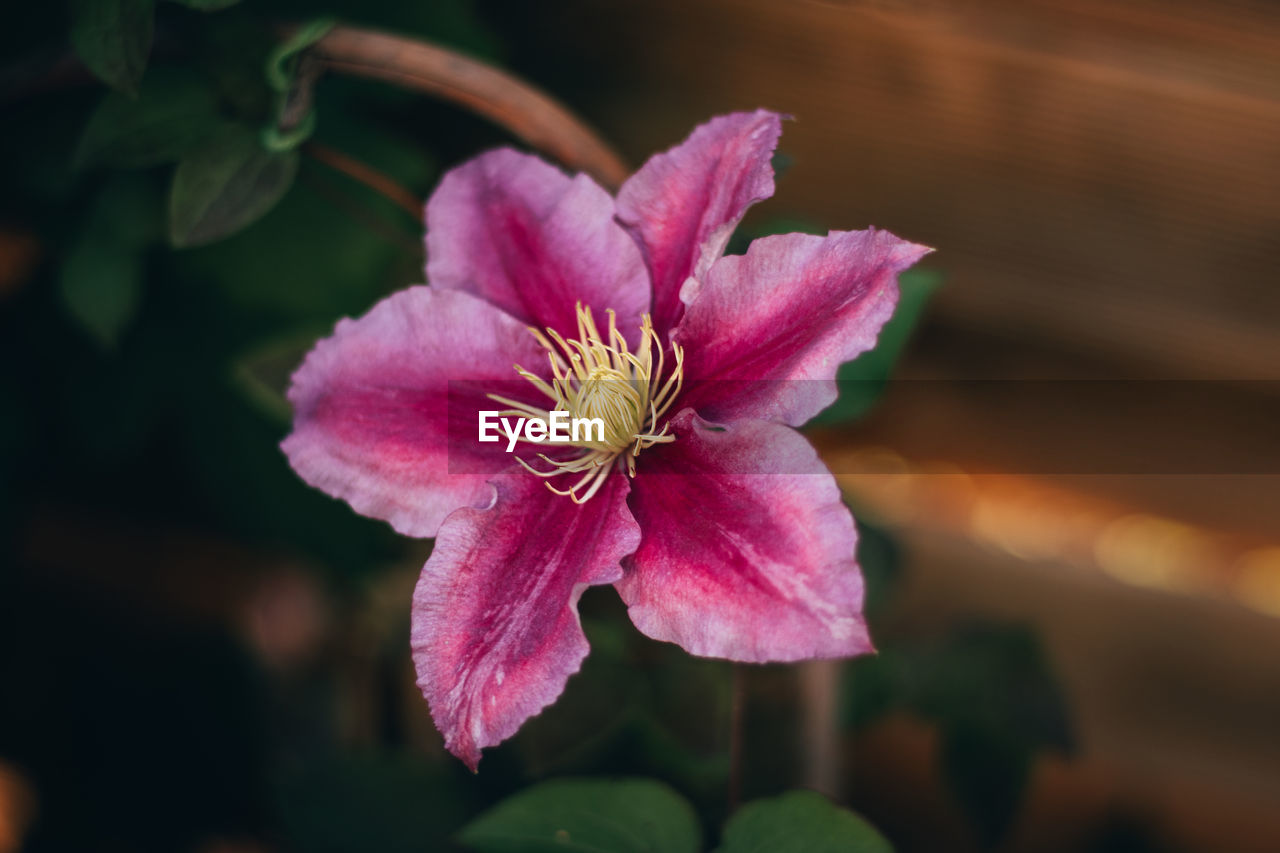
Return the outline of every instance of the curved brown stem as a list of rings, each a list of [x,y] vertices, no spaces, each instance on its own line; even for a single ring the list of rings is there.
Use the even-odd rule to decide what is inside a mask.
[[[386,81],[454,101],[502,126],[535,149],[554,158],[574,170],[587,172],[608,189],[616,189],[630,172],[619,156],[579,119],[553,99],[532,86],[487,65],[444,48],[416,40],[343,25],[335,27],[311,48],[326,66],[338,72]]]

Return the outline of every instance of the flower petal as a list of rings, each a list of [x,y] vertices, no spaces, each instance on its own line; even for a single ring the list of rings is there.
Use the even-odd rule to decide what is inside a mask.
[[[488,496],[487,479],[512,463],[500,444],[479,444],[477,410],[502,408],[483,396],[486,389],[510,394],[530,384],[516,378],[511,364],[517,360],[536,370],[545,360],[533,336],[517,320],[470,294],[420,286],[401,291],[381,301],[360,319],[339,321],[332,336],[319,342],[294,375],[288,396],[295,409],[294,429],[281,445],[295,471],[309,484],[349,503],[359,513],[388,521],[397,531],[410,536],[432,536],[449,512]]]
[[[789,427],[769,422],[744,420],[716,428],[686,408],[671,421],[677,441],[644,451],[628,503],[643,532],[638,551],[624,562],[628,571],[617,587],[637,628],[654,639],[676,642],[692,654],[752,662],[852,656],[873,650],[862,615],[863,583],[855,558],[856,532],[833,477],[804,438]]]
[[[898,299],[897,275],[932,249],[904,241],[886,231],[833,232],[824,237],[796,233],[755,239],[745,255],[720,258],[700,281],[691,281],[682,294],[688,308],[672,339],[686,348],[685,374],[690,381],[681,403],[716,421],[750,417],[780,421],[799,426],[836,400],[837,391],[834,379],[838,365],[873,347],[880,329],[891,315]]]
[[[653,281],[653,318],[656,327],[663,335],[675,325],[684,309],[678,294],[687,277],[701,274],[723,252],[731,234],[750,205],[773,195],[774,184],[771,158],[781,132],[781,115],[763,110],[720,116],[696,128],[685,141],[664,153],[656,154],[620,188],[617,201],[618,218],[640,244]]]
[[[613,582],[621,576],[620,560],[635,549],[640,533],[625,504],[629,486],[625,475],[614,475],[589,502],[581,505],[549,491],[542,480],[518,468],[493,479],[494,499],[487,508],[463,507],[445,520],[414,594],[411,641],[418,680],[448,749],[475,770],[482,749],[510,738],[525,721],[555,700],[589,651],[575,607],[586,586]]]
[[[526,323],[539,328],[550,327],[567,336],[576,337],[575,305],[579,300],[602,317],[606,308],[617,311],[620,330],[629,335],[637,333],[640,316],[649,306],[648,278],[637,247],[614,220],[613,202],[608,193],[583,174],[572,178],[536,157],[505,148],[480,155],[446,174],[427,204],[427,277],[432,286],[465,290],[486,299]]]

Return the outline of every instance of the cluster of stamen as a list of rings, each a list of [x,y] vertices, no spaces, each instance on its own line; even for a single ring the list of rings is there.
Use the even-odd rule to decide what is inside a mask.
[[[542,472],[517,457],[518,461],[538,477],[550,478],[568,474],[583,475],[565,491],[547,483],[549,489],[582,504],[596,494],[616,465],[624,465],[629,476],[635,475],[637,455],[647,447],[676,440],[660,421],[678,395],[683,381],[683,348],[671,345],[675,363],[664,380],[665,352],[648,314],[642,316],[640,342],[633,353],[617,328],[615,311],[608,310],[607,338],[599,332],[589,308],[579,303],[576,308],[578,336],[567,340],[553,329],[529,329],[546,351],[553,379],[548,381],[517,364],[514,369],[553,402],[548,410],[497,395],[488,397],[511,408],[501,414],[533,418],[549,423],[551,410],[567,411],[572,419],[598,419],[604,423],[603,435],[590,436],[593,440],[555,441],[557,445],[580,448],[585,452],[569,460],[550,459],[545,453],[537,456],[552,467]]]

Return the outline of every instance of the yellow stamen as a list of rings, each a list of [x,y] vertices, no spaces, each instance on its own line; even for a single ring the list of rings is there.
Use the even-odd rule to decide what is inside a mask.
[[[659,422],[679,394],[683,381],[684,352],[680,345],[672,344],[675,365],[664,379],[664,349],[648,314],[642,315],[640,344],[633,353],[617,328],[615,311],[608,310],[607,340],[602,336],[589,307],[577,303],[577,337],[567,340],[553,329],[529,329],[547,354],[553,379],[546,380],[517,364],[515,370],[552,401],[548,410],[492,394],[488,397],[510,408],[499,414],[533,418],[549,423],[551,410],[567,410],[571,419],[599,419],[604,425],[602,440],[558,441],[553,443],[580,448],[586,452],[570,460],[558,461],[538,454],[552,469],[542,472],[520,458],[519,463],[537,476],[549,478],[565,474],[583,474],[568,490],[557,489],[548,481],[548,488],[579,503],[587,502],[602,486],[615,465],[623,457],[628,475],[635,476],[635,458],[647,447],[676,440]]]

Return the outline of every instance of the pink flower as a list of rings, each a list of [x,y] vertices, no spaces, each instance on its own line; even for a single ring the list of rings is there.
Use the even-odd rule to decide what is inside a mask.
[[[586,175],[570,177],[533,156],[506,149],[486,153],[447,173],[427,205],[428,285],[397,292],[319,342],[293,377],[294,430],[281,446],[302,479],[407,535],[437,538],[414,595],[411,640],[420,684],[448,748],[474,770],[485,747],[500,743],[556,698],[589,651],[576,611],[587,586],[613,583],[640,632],[698,655],[757,662],[852,656],[872,650],[861,611],[864,586],[855,559],[855,528],[834,479],[795,429],[836,399],[835,368],[871,347],[897,301],[896,275],[930,250],[876,230],[762,237],[742,256],[722,256],[727,240],[748,207],[774,192],[771,155],[781,131],[780,116],[762,111],[713,118],[668,152],[656,155],[612,198]],[[605,421],[605,437],[518,461],[504,444],[477,442],[478,412],[502,407],[525,416],[558,408]]]

